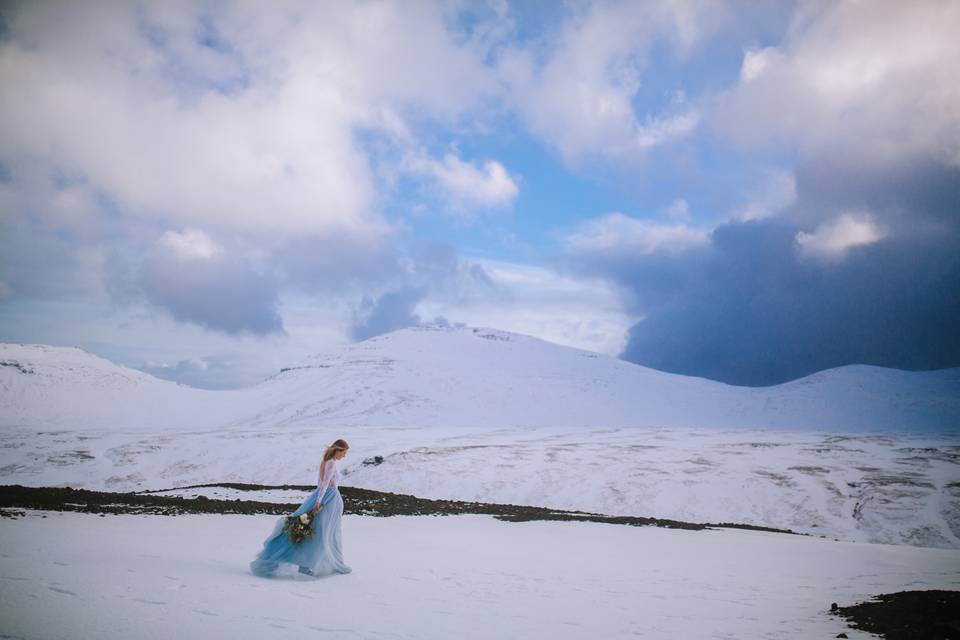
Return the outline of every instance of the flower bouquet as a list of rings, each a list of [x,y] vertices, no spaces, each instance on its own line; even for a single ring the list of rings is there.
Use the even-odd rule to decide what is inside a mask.
[[[283,531],[287,533],[293,543],[298,544],[313,534],[312,524],[314,517],[311,513],[307,512],[297,516],[288,516]]]

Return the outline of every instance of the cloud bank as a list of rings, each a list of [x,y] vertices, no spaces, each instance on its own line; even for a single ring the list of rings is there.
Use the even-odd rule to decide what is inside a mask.
[[[384,2],[260,6],[247,3],[14,3],[0,8],[0,321],[23,328],[41,302],[56,310],[87,303],[100,310],[99,340],[131,342],[162,324],[177,352],[128,354],[127,361],[162,363],[157,370],[210,385],[231,361],[229,344],[249,355],[284,342],[313,349],[435,319],[497,326],[610,353],[663,369],[745,384],[772,384],[831,366],[860,362],[910,368],[960,365],[956,340],[960,219],[959,5],[945,2],[844,2],[746,6],[723,2],[574,2],[546,12],[529,3]],[[48,334],[15,333],[33,340],[70,335],[66,320]],[[204,352],[199,335],[218,342],[216,353]]]

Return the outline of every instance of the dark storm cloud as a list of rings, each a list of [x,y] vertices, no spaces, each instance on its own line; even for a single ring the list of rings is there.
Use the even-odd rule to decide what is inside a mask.
[[[767,385],[791,380],[826,368],[859,363],[907,369],[929,369],[960,366],[960,212],[960,172],[952,168],[924,166],[888,167],[872,173],[826,161],[804,165],[798,173],[798,201],[793,210],[778,218],[722,224],[712,232],[709,244],[681,253],[632,255],[614,253],[575,255],[569,263],[574,269],[613,278],[631,292],[636,311],[647,316],[631,328],[622,358],[669,372],[701,376],[736,384]],[[817,224],[852,209],[868,209],[888,234],[874,243],[850,247],[831,260],[805,254],[797,242],[798,232],[813,233]]]
[[[660,369],[716,379],[735,384],[766,385],[797,378],[826,368],[857,363],[912,369],[937,368],[960,365],[960,343],[955,327],[960,325],[960,247],[954,242],[881,241],[870,246],[852,248],[842,263],[824,263],[799,257],[794,241],[798,227],[767,221],[729,224],[715,231],[709,257],[691,273],[685,273],[685,284],[632,329],[623,358]],[[639,277],[630,283],[642,294],[646,283]]]
[[[802,160],[798,165],[795,174],[799,201],[790,216],[800,222],[815,223],[840,210],[863,208],[877,213],[885,224],[901,234],[917,234],[919,225],[937,225],[954,234],[960,230],[960,168],[941,164],[927,158],[904,157],[898,162],[873,164],[856,155],[844,155],[844,149],[832,149],[833,155],[821,154]]]

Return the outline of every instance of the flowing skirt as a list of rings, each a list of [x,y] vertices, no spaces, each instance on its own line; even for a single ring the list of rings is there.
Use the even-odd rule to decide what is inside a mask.
[[[263,549],[249,567],[253,574],[264,577],[271,577],[278,574],[283,568],[290,569],[295,567],[302,573],[318,577],[338,573],[347,574],[352,570],[343,561],[341,524],[343,509],[343,500],[337,488],[329,486],[322,499],[323,508],[315,516],[312,524],[313,534],[299,543],[293,543],[283,530],[287,516],[281,517],[277,522],[272,533],[264,543]],[[316,507],[319,489],[315,489],[292,515],[298,516]]]

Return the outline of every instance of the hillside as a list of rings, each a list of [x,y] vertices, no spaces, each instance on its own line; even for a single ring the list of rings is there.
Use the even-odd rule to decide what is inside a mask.
[[[653,370],[611,357],[552,344],[531,337],[485,329],[445,328],[410,328],[309,357],[260,384],[241,390],[203,391],[160,380],[116,365],[81,350],[33,345],[0,344],[0,428],[117,428],[124,429],[252,427],[289,425],[487,427],[630,427],[775,428],[849,432],[866,430],[951,431],[960,428],[960,369],[912,372],[865,366],[840,367],[774,387],[749,388]]]

